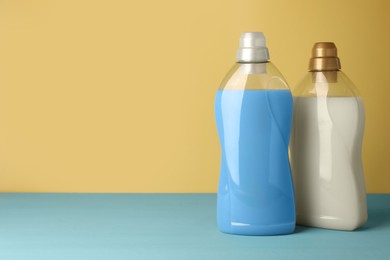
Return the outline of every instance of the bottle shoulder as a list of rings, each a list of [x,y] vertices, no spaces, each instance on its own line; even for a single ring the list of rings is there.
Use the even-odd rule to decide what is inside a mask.
[[[339,70],[340,71],[326,71],[308,72],[302,80],[292,91],[294,96],[303,97],[359,97],[360,95],[358,90],[352,82],[343,72]]]
[[[262,63],[235,63],[231,69],[222,81],[220,85],[219,90],[226,90],[230,89],[243,90],[289,90],[288,84],[278,69],[270,62],[264,62]]]

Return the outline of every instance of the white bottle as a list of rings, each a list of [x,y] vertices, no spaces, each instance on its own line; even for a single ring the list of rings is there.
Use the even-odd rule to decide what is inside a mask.
[[[363,102],[352,82],[340,70],[340,64],[335,43],[321,42],[314,45],[309,67],[309,73],[293,92],[294,98],[294,116],[290,147],[291,161],[295,190],[297,218],[297,224],[308,226],[342,230],[354,230],[363,225],[367,220],[367,211],[365,185],[361,155],[365,116]]]

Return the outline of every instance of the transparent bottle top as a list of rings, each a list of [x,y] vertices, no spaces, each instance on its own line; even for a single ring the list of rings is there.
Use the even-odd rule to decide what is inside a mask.
[[[297,87],[292,90],[294,96],[305,97],[349,97],[360,96],[359,92],[350,79],[340,70],[334,71],[313,71],[308,73]]]
[[[270,62],[260,62],[258,63],[236,63],[231,69],[220,84],[219,90],[285,90],[290,90],[285,80],[282,75],[276,67]]]

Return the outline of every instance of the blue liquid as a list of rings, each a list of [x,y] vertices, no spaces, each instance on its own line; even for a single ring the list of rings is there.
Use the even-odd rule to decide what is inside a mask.
[[[222,157],[218,193],[217,220],[219,229],[226,233],[248,235],[275,235],[292,233],[295,228],[295,211],[293,186],[288,156],[288,146],[292,121],[293,100],[289,90],[218,90],[215,105],[215,112],[219,138],[221,143]]]

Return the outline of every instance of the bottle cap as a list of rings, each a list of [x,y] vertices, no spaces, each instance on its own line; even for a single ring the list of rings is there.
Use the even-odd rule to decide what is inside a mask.
[[[319,42],[315,43],[312,49],[312,56],[309,63],[309,71],[336,71],[341,69],[341,66],[340,61],[337,55],[337,50],[336,45],[332,42]]]
[[[266,42],[263,32],[242,32],[240,39],[240,46],[237,52],[237,62],[265,62],[269,60],[269,54],[268,49],[266,46]]]

